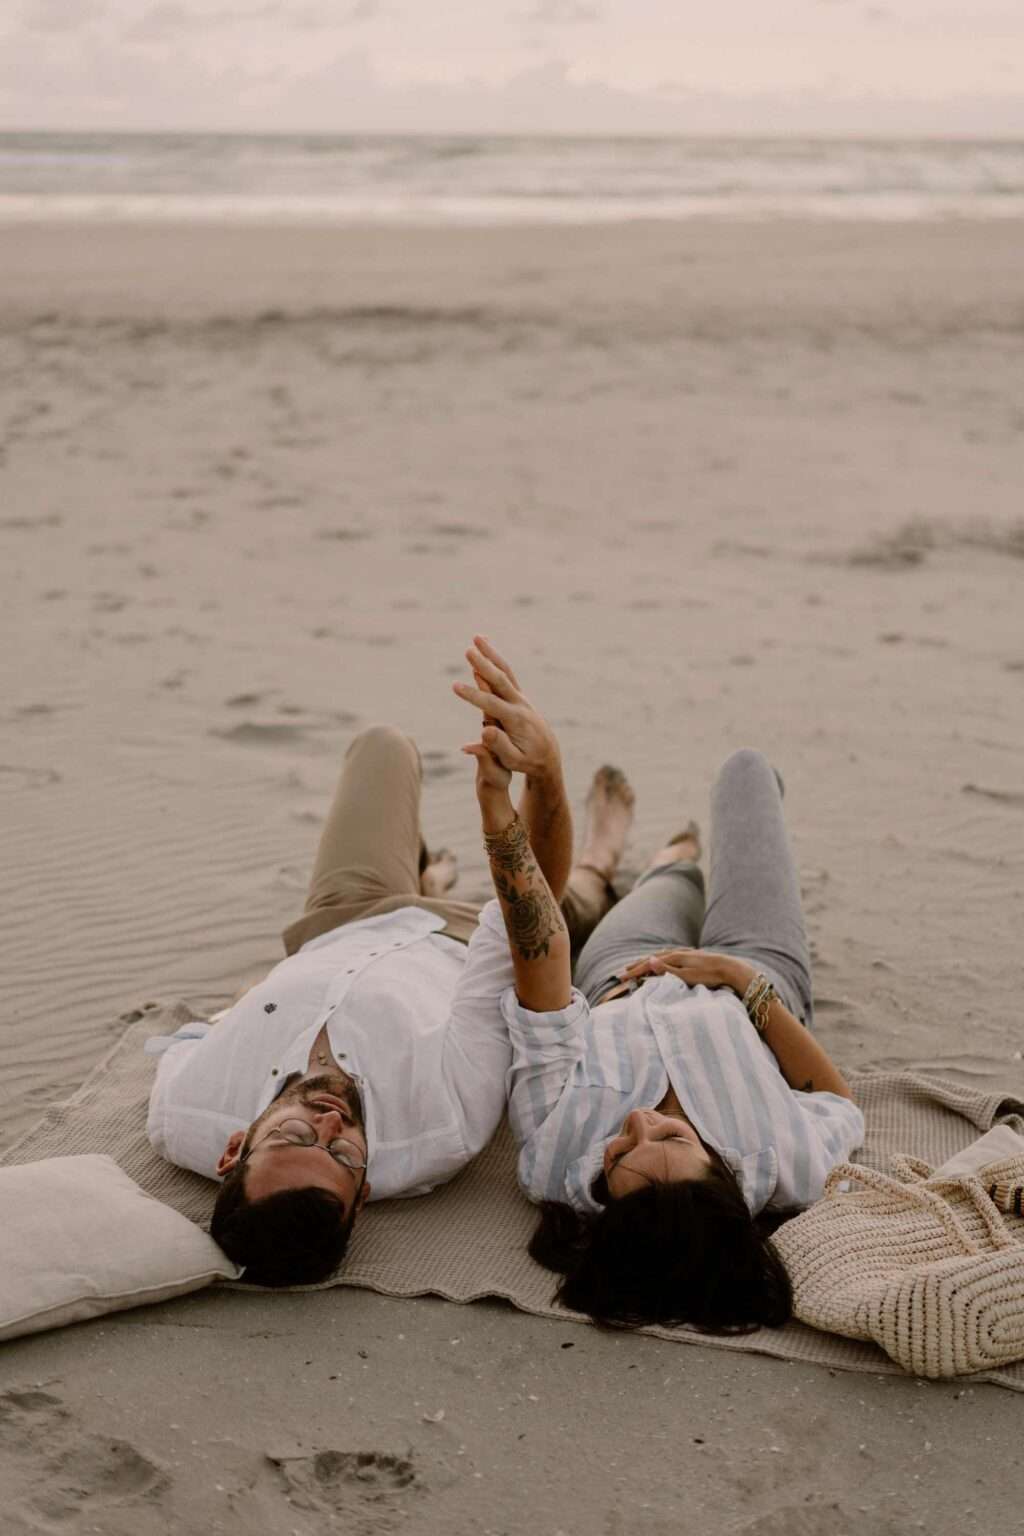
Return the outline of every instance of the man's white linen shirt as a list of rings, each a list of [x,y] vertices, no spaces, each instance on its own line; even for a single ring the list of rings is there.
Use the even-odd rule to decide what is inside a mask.
[[[317,1034],[325,1024],[335,1061],[356,1081],[363,1103],[371,1200],[423,1193],[454,1176],[489,1140],[503,1115],[511,1050],[500,999],[514,977],[505,929],[494,905],[467,947],[440,934],[443,918],[415,907],[356,921],[309,941],[253,988],[215,1025],[186,1025],[176,1036],[148,1043],[160,1058],[146,1125],[153,1147],[169,1161],[211,1178],[230,1135],[244,1129],[271,1104],[291,1074],[305,1074]]]
[[[789,1088],[771,1051],[755,1031],[739,999],[728,989],[691,988],[675,977],[652,978],[631,994],[591,1009],[577,990],[566,1010],[539,1014],[523,1008],[510,988],[502,1003],[513,1047],[508,1114],[519,1149],[519,1181],[531,1200],[556,1200],[593,1214],[603,1209],[590,1193],[608,1140],[619,1133],[625,1116],[634,1109],[657,1106],[672,1085],[683,1112],[705,1143],[717,1150],[734,1172],[752,1215],[769,1205],[778,1208],[803,1207],[820,1198],[827,1173],[863,1142],[864,1116],[853,1102],[829,1092],[802,1092]]]

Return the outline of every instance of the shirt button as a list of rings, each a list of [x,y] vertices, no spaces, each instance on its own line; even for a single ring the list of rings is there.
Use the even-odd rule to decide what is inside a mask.
[[[355,968],[348,968],[345,973],[349,975],[354,974]]]
[[[276,1077],[278,1074],[278,1070],[279,1069],[275,1068],[271,1070],[271,1075]]]
[[[373,958],[377,956],[379,952],[375,951],[369,953],[369,958]]]

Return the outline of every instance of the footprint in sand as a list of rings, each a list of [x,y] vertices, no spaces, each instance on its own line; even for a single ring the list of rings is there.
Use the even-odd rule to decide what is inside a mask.
[[[340,1515],[356,1529],[363,1530],[368,1517],[372,1517],[372,1531],[382,1532],[399,1523],[403,1515],[405,1498],[412,1493],[421,1498],[426,1488],[409,1457],[387,1452],[326,1450],[308,1456],[266,1457],[276,1474],[281,1490],[292,1507],[330,1518]]]
[[[880,1517],[876,1512],[846,1508],[838,1500],[816,1505],[797,1504],[774,1510],[736,1528],[734,1536],[901,1536],[907,1527],[902,1520]]]
[[[0,1486],[4,1491],[4,1528],[19,1531],[50,1530],[57,1525],[102,1529],[100,1521],[105,1508],[120,1508],[134,1500],[151,1497],[169,1484],[164,1470],[126,1440],[83,1432],[79,1421],[53,1393],[37,1389],[0,1393]]]
[[[0,763],[0,787],[4,786],[38,788],[62,782],[63,775],[55,769]]]
[[[912,519],[891,534],[877,536],[869,543],[837,558],[831,555],[810,555],[812,561],[843,564],[854,567],[867,567],[895,572],[920,566],[939,545],[938,529],[923,519]]]
[[[92,604],[93,612],[114,614],[121,611],[127,606],[131,599],[121,594],[103,591],[96,594]]]
[[[272,749],[303,747],[317,751],[333,750],[338,728],[347,729],[358,723],[359,717],[349,711],[339,710],[313,716],[302,706],[283,703],[277,706],[277,715],[284,715],[287,719],[244,719],[231,726],[211,729],[208,734],[221,740],[245,747],[259,747]],[[268,697],[260,694],[240,694],[226,701],[229,707],[248,707]]]
[[[341,527],[325,528],[318,530],[315,536],[319,540],[343,542],[359,542],[371,537],[369,531],[357,528]]]
[[[304,505],[304,498],[298,495],[287,493],[271,493],[255,499],[252,504],[257,510],[287,510]]]
[[[991,788],[969,783],[962,785],[962,792],[991,800],[997,803],[1018,807],[1024,807],[1024,792]]]
[[[477,539],[491,539],[494,535],[491,529],[484,527],[456,521],[431,523],[424,529],[424,533],[454,540]]]
[[[62,525],[64,519],[56,514],[43,514],[35,516],[16,516],[0,518],[0,530],[27,531],[42,527],[57,527]]]
[[[245,720],[235,726],[223,729],[213,729],[207,734],[232,743],[243,746],[278,747],[291,747],[304,744],[309,731],[309,727],[277,722],[260,722]]]

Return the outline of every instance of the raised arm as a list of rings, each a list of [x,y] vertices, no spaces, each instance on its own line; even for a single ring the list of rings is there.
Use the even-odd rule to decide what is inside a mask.
[[[483,635],[477,635],[465,655],[474,672],[475,686],[460,683],[454,687],[459,696],[483,711],[484,723],[481,740],[506,769],[524,774],[524,783],[518,810],[535,857],[555,899],[561,901],[571,868],[573,835],[572,818],[565,791],[560,752],[555,733],[522,693],[512,668]]]
[[[509,793],[511,772],[483,740],[466,745],[462,750],[477,759],[476,787],[486,854],[505,924],[513,965],[517,997],[524,1008],[540,1013],[555,1012],[566,1008],[572,1000],[570,942],[563,915],[532,849],[526,827],[514,808]],[[501,735],[500,727],[484,727],[490,741],[494,742],[494,731]]]
[[[554,1012],[566,1008],[571,1000],[570,940],[562,913],[533,854],[524,824],[514,809],[506,787],[502,793],[478,793],[485,845],[495,889],[504,917],[514,969],[517,995],[522,1006],[534,1012]]]

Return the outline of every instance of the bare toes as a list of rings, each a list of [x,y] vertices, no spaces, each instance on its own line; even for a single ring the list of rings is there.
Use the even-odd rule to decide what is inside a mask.
[[[598,798],[610,801],[617,801],[631,810],[635,801],[635,794],[624,773],[620,768],[606,763],[596,771],[588,794],[588,805]]]
[[[450,849],[442,848],[428,855],[428,861],[420,877],[421,895],[436,896],[443,894],[454,886],[457,880],[458,862],[456,854]]]

